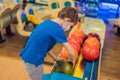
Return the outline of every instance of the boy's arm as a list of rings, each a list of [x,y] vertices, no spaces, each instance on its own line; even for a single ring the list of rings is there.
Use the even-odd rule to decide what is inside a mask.
[[[48,53],[49,56],[55,61],[60,61],[60,57],[59,59],[52,51],[51,49]]]
[[[68,42],[64,42],[66,43],[61,43],[64,45],[68,52],[70,57],[69,58],[69,62],[70,60],[73,64],[73,68],[75,65],[76,59],[75,54],[73,49],[69,44]]]

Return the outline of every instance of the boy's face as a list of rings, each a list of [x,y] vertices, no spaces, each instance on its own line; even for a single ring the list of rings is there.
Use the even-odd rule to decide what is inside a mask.
[[[68,31],[71,27],[75,25],[72,21],[71,23],[71,20],[68,18],[64,18],[63,21],[62,25],[61,25],[64,31]]]

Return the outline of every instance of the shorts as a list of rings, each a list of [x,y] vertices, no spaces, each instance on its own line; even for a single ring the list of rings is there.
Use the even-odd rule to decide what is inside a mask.
[[[30,80],[42,80],[43,70],[43,64],[36,66],[32,64],[28,63],[26,63],[24,62],[26,69],[30,78]]]

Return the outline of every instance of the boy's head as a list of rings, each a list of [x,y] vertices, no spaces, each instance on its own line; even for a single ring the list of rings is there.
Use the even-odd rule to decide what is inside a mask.
[[[69,30],[71,26],[73,26],[77,23],[78,19],[78,13],[76,9],[72,7],[67,7],[63,8],[60,12],[59,10],[58,17],[59,18],[63,20],[63,23],[61,25],[64,30]]]

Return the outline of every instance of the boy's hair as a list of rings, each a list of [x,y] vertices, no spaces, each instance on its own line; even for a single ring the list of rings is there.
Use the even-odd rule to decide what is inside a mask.
[[[78,20],[78,13],[76,9],[72,7],[67,7],[63,8],[63,9],[59,11],[58,16],[58,18],[64,19],[66,17],[71,19],[71,22],[74,22],[76,24]]]

